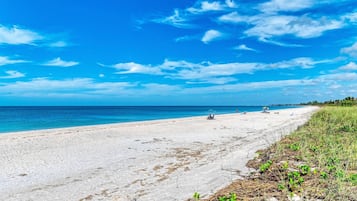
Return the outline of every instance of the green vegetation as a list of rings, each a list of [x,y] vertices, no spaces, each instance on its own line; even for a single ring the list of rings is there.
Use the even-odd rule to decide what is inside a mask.
[[[195,192],[193,196],[193,197],[195,201],[199,201],[200,197],[200,194],[197,192]]]
[[[260,172],[264,172],[269,169],[269,168],[272,164],[272,161],[270,160],[269,159],[266,163],[262,164],[259,168]]]
[[[347,97],[341,100],[332,100],[321,102],[314,100],[316,101],[311,101],[306,103],[302,103],[299,105],[311,105],[328,106],[356,106],[357,104],[357,98],[351,97]]]
[[[237,195],[234,193],[230,193],[230,195],[228,196],[221,196],[217,199],[220,201],[237,201]]]
[[[292,144],[290,144],[289,147],[291,150],[296,151],[300,150],[300,146],[296,143]]]
[[[304,200],[325,200],[329,201],[348,200],[357,200],[357,106],[347,107],[328,106],[324,107],[314,114],[308,123],[293,133],[267,149],[259,151],[259,156],[248,163],[249,167],[257,169],[259,171],[249,176],[244,180],[238,180],[219,192],[208,200],[211,201],[229,201],[233,192],[241,200],[263,200],[274,197],[280,200],[287,200],[288,197],[294,195],[300,196]],[[349,98],[344,101],[351,101],[353,106],[357,100],[353,98]],[[340,102],[338,103],[345,106],[347,105]]]
[[[288,186],[290,191],[293,192],[300,187],[300,186],[304,181],[303,177],[301,176],[300,172],[296,171],[292,171],[294,172],[289,172],[288,175],[287,180],[288,178]]]
[[[300,168],[302,174],[305,175],[309,174],[311,169],[310,166],[306,165],[302,165],[298,168]]]

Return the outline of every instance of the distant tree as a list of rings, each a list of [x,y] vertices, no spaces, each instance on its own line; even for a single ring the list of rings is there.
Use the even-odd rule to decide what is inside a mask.
[[[330,100],[322,102],[318,102],[317,100],[306,102],[308,103],[301,103],[301,105],[328,105],[345,106],[357,106],[357,98],[351,97],[353,96],[348,96],[341,100],[338,99],[334,100]]]

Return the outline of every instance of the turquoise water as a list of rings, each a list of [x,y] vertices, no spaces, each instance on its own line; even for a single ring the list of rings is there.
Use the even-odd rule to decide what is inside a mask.
[[[233,113],[237,111],[237,109],[242,112],[262,111],[262,106],[175,106],[127,106],[69,106],[56,106],[50,107],[44,106],[42,107],[0,107],[0,133],[56,128],[91,125],[127,122],[162,119],[177,118],[195,116],[207,116],[212,110],[216,114],[222,114]],[[277,109],[292,108],[285,106],[278,106],[269,108],[272,110]]]

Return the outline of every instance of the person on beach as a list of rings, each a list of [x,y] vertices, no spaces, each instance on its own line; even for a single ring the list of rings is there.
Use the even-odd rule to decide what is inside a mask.
[[[207,117],[208,120],[213,120],[214,118],[214,114],[212,113],[208,115],[210,116]]]

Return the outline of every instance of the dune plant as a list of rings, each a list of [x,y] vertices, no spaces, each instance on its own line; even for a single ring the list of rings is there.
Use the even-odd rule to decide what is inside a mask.
[[[200,199],[200,194],[197,192],[196,191],[193,195],[193,197],[194,201],[199,201]]]
[[[220,201],[237,201],[237,197],[236,193],[230,193],[230,195],[228,196],[221,196],[217,199]]]
[[[260,172],[264,172],[267,171],[272,164],[272,161],[270,160],[269,159],[266,163],[262,164],[259,168]]]

